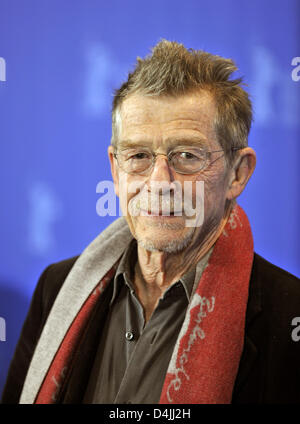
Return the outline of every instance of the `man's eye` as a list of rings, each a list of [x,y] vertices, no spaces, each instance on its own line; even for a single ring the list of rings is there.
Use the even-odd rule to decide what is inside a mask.
[[[147,159],[149,158],[149,154],[144,152],[140,152],[130,155],[129,159],[138,160]]]
[[[198,160],[199,158],[198,156],[190,152],[178,152],[177,155],[178,155],[178,159],[181,160]]]

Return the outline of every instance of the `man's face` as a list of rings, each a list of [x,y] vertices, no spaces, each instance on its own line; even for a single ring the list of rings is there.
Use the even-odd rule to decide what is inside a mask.
[[[122,211],[126,217],[130,230],[139,243],[148,250],[159,250],[169,252],[179,251],[187,246],[198,245],[206,240],[212,230],[216,228],[224,215],[226,196],[228,184],[228,173],[224,156],[222,152],[210,154],[211,159],[206,168],[194,174],[187,174],[177,173],[169,164],[166,156],[162,155],[157,156],[153,168],[145,175],[132,175],[122,171],[113,155],[113,149],[110,145],[109,152],[116,193],[119,197]],[[213,124],[216,111],[214,101],[211,95],[206,92],[198,92],[174,97],[148,97],[138,94],[132,95],[125,99],[121,108],[121,123],[118,144],[118,151],[137,146],[143,146],[155,153],[167,154],[179,146],[192,146],[204,148],[209,151],[221,150],[214,129]],[[175,183],[184,189],[184,184],[187,180],[192,188],[191,195],[192,205],[196,205],[197,196],[196,181],[204,181],[204,202],[202,201],[200,207],[204,207],[204,217],[202,225],[187,226],[187,217],[185,213],[185,207],[182,203],[182,216],[175,216],[173,212],[178,206],[174,207],[171,194],[171,210],[169,216],[163,216],[161,209],[164,202],[163,195],[159,197],[160,201],[158,205],[159,213],[152,216],[145,216],[149,211],[151,188],[158,182],[171,185]],[[132,204],[135,204],[135,212],[132,216],[130,212]],[[136,185],[141,189],[136,192],[131,188]]]

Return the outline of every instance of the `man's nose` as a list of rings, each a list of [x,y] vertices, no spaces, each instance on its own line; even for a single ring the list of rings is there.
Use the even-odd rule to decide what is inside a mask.
[[[155,160],[153,167],[150,174],[149,179],[151,181],[165,181],[172,182],[174,179],[172,170],[169,164],[167,155],[163,154],[157,154]]]

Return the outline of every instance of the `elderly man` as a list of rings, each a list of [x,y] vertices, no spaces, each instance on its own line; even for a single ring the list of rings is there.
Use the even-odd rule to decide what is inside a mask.
[[[239,80],[229,79],[236,67],[232,61],[201,51],[188,50],[180,44],[163,40],[155,46],[150,56],[140,59],[128,79],[115,94],[112,117],[112,142],[108,150],[114,184],[124,215],[102,232],[80,256],[49,266],[41,276],[11,364],[3,398],[3,403],[257,403],[296,402],[300,400],[299,367],[300,345],[291,338],[293,318],[300,314],[300,286],[297,278],[271,264],[253,252],[251,229],[246,215],[236,201],[254,171],[256,159],[254,150],[246,145],[252,119],[251,103]]]

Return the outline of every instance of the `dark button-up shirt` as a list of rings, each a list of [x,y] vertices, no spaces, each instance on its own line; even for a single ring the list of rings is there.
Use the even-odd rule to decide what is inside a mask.
[[[182,325],[190,298],[192,294],[196,270],[192,269],[167,289],[159,300],[158,304],[149,320],[145,323],[143,308],[136,295],[132,281],[134,269],[137,258],[137,245],[134,239],[124,253],[116,272],[113,283],[113,294],[107,319],[101,336],[98,350],[83,403],[158,403],[164,380],[178,334]],[[197,272],[196,280],[199,280],[199,272]]]

